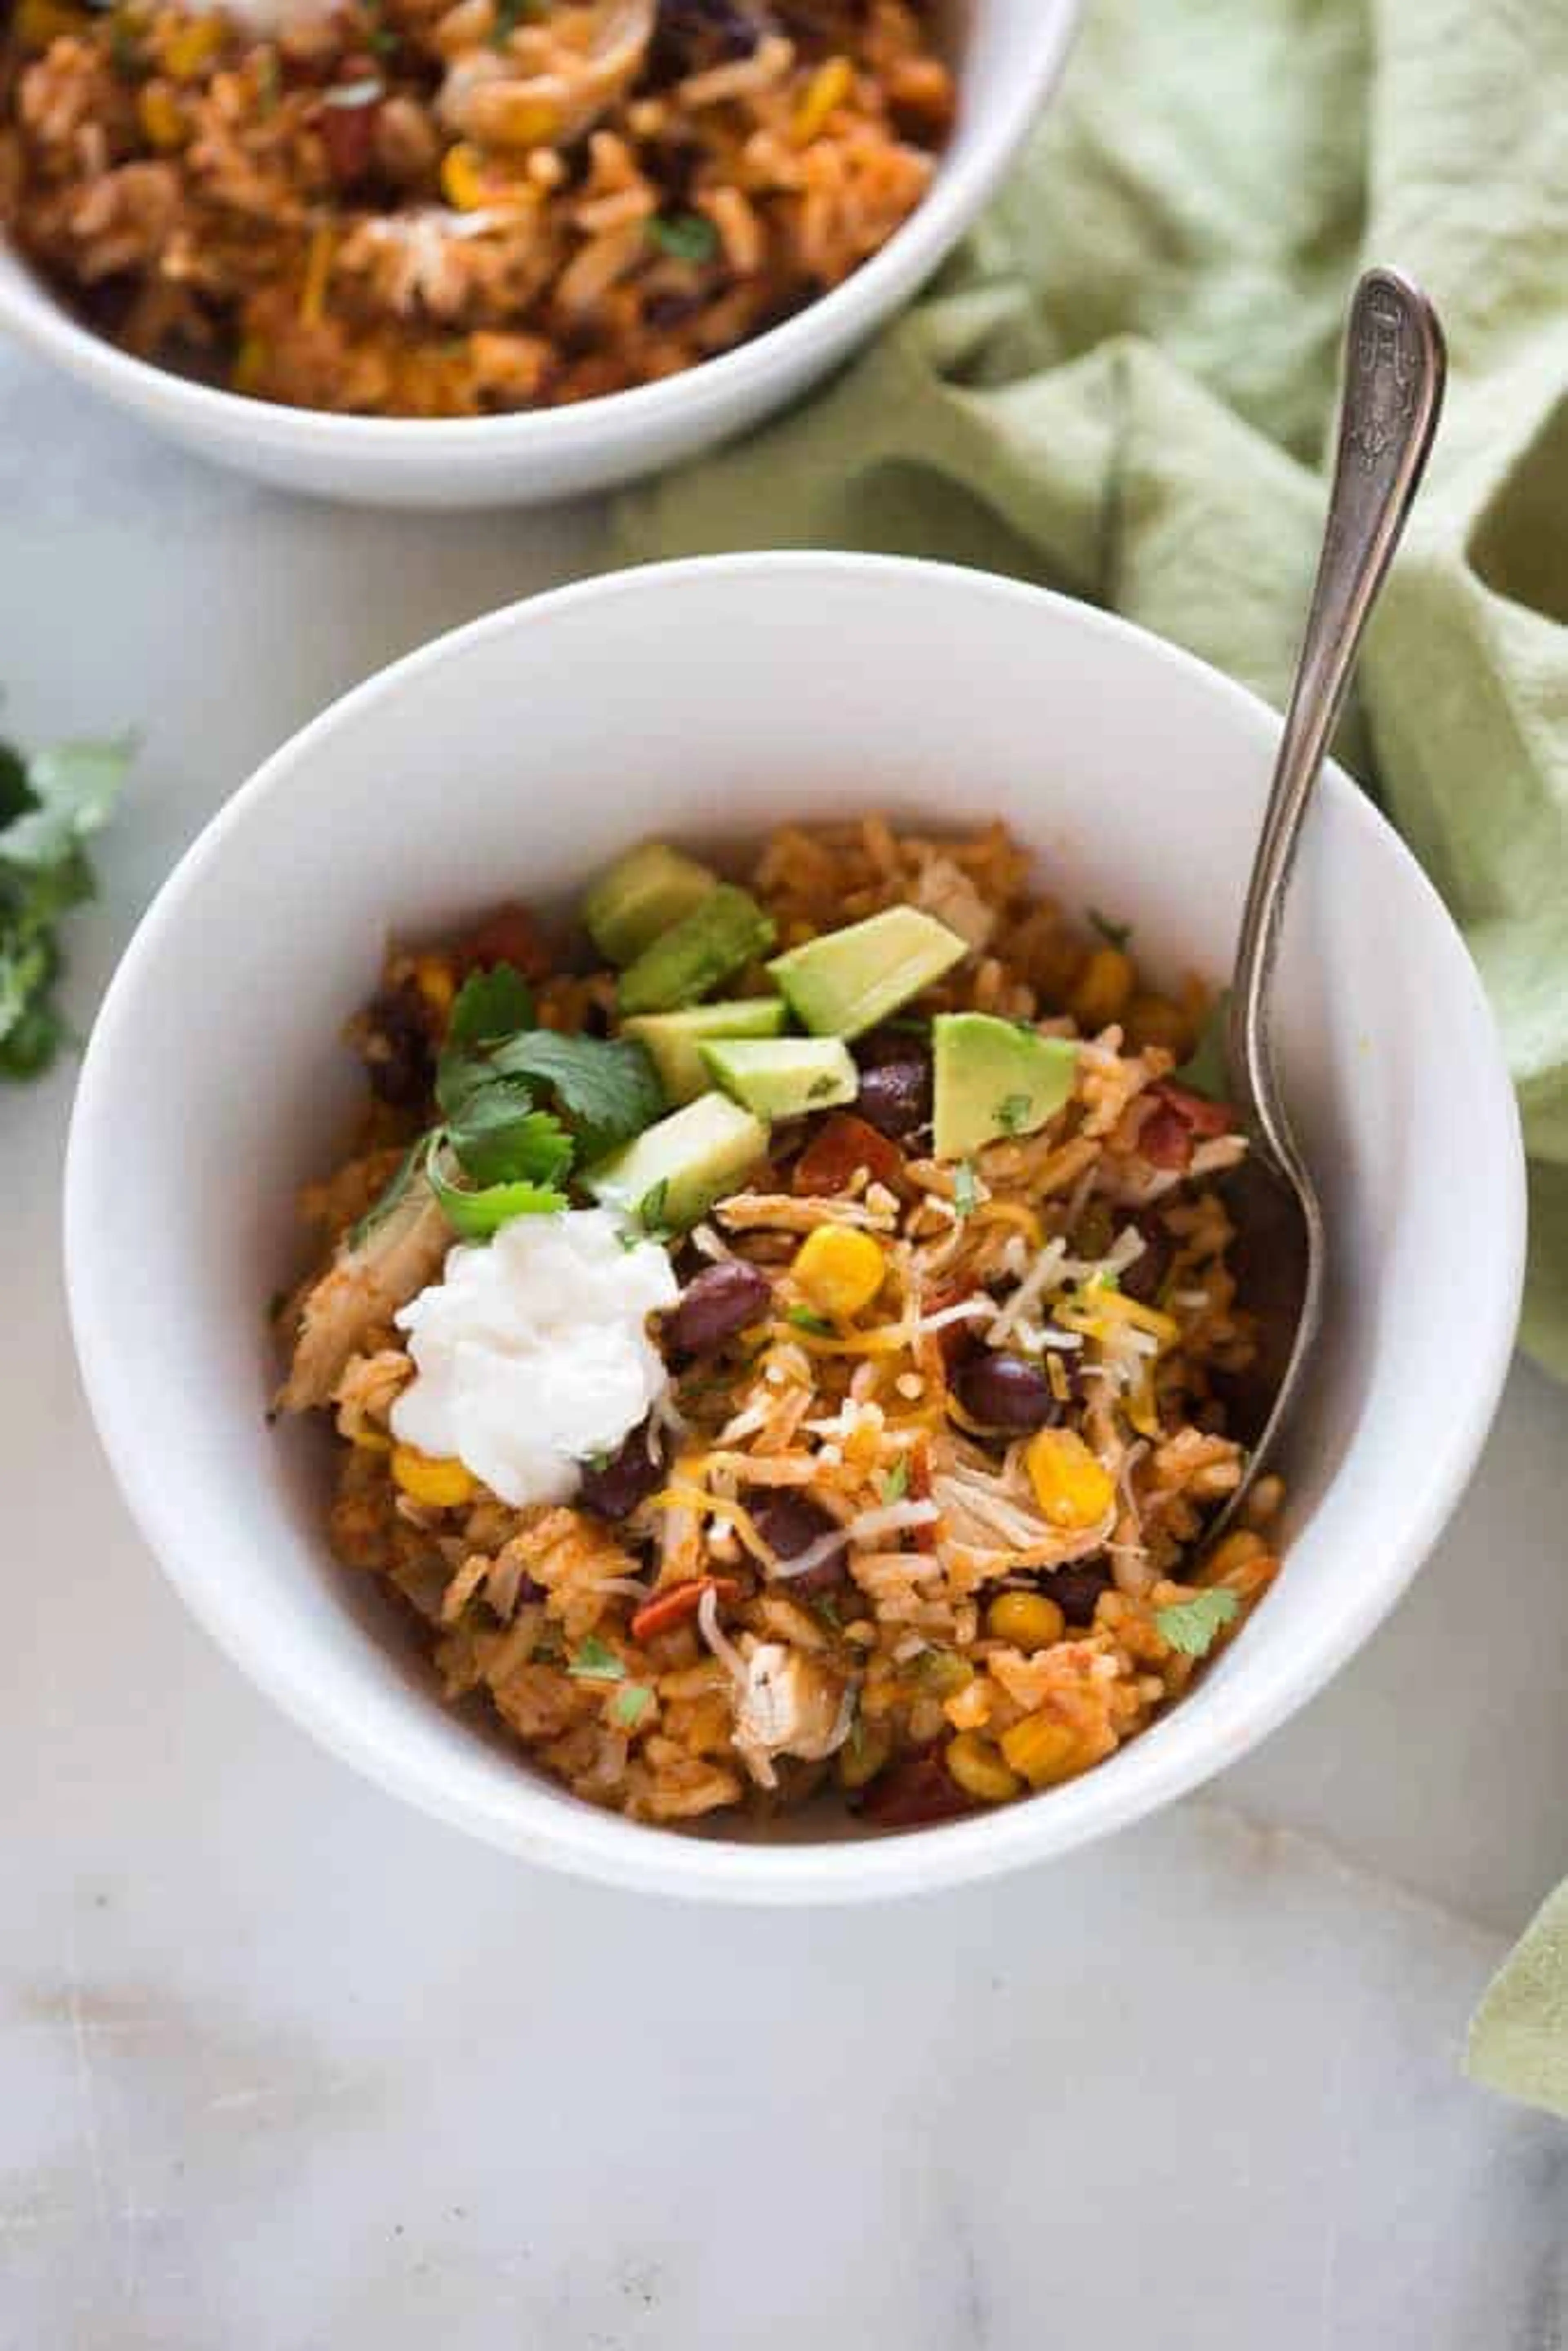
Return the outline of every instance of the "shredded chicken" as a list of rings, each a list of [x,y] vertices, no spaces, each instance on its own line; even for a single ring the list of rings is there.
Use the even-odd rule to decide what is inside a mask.
[[[279,1409],[292,1413],[328,1405],[352,1356],[367,1351],[366,1343],[391,1324],[394,1313],[434,1280],[454,1240],[452,1229],[424,1179],[418,1177],[404,1195],[357,1243],[350,1234],[330,1266],[303,1300],[289,1374],[277,1399]]]

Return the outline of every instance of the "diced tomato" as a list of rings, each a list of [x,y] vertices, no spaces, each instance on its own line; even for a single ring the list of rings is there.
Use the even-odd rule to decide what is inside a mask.
[[[364,177],[371,166],[373,154],[376,124],[380,110],[380,99],[369,99],[364,103],[321,106],[318,125],[333,178],[341,186],[350,186]]]
[[[1196,1141],[1217,1137],[1232,1130],[1235,1115],[1228,1105],[1207,1099],[1167,1081],[1160,1081],[1148,1090],[1155,1103],[1138,1129],[1138,1146],[1153,1165],[1166,1171],[1184,1171],[1189,1164]]]
[[[847,1191],[859,1170],[864,1170],[871,1180],[895,1188],[903,1177],[904,1159],[895,1144],[861,1118],[850,1113],[833,1113],[811,1138],[795,1165],[792,1181],[795,1194],[829,1196]]]
[[[976,1809],[975,1801],[960,1789],[946,1771],[940,1742],[934,1742],[891,1763],[869,1783],[860,1806],[862,1817],[880,1827],[910,1827],[962,1817]]]
[[[528,979],[538,982],[549,975],[552,961],[538,925],[530,911],[519,904],[507,904],[476,927],[461,943],[457,953],[466,967],[488,968],[500,964],[508,964]]]
[[[712,1588],[722,1601],[732,1601],[738,1596],[739,1585],[727,1577],[706,1576],[678,1583],[658,1593],[633,1614],[630,1628],[632,1639],[641,1644],[665,1632],[696,1612],[705,1591]]]

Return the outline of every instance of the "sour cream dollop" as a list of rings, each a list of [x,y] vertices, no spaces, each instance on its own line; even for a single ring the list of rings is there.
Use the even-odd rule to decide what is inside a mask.
[[[584,1459],[614,1447],[643,1419],[668,1382],[664,1364],[645,1327],[649,1313],[674,1305],[680,1290],[665,1249],[644,1238],[628,1246],[619,1219],[603,1208],[516,1217],[486,1246],[456,1245],[446,1257],[443,1276],[396,1314],[417,1374],[392,1405],[394,1437],[432,1456],[458,1458],[503,1500],[515,1506],[565,1502],[576,1492]]]

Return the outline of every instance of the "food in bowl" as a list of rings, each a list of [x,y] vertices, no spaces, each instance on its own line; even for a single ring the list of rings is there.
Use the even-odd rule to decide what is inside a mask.
[[[1172,1078],[1204,1015],[1200,987],[1175,1001],[1145,989],[1115,927],[1082,937],[1031,884],[1028,861],[1000,825],[964,840],[900,835],[878,819],[773,836],[743,889],[664,842],[630,851],[586,893],[582,953],[513,905],[445,945],[391,948],[378,989],[350,1029],[371,1090],[351,1154],[305,1197],[329,1253],[277,1312],[290,1357],[280,1408],[330,1416],[336,1456],[329,1540],[344,1567],[381,1577],[423,1621],[445,1697],[485,1704],[531,1759],[584,1799],[653,1823],[796,1805],[826,1790],[874,1827],[935,1823],[1054,1786],[1102,1762],[1183,1695],[1203,1656],[1231,1638],[1279,1570],[1268,1532],[1281,1483],[1261,1480],[1241,1528],[1206,1546],[1205,1527],[1241,1479],[1245,1451],[1228,1422],[1256,1352],[1220,1186],[1246,1151],[1225,1106]]]
[[[17,0],[0,47],[0,215],[18,250],[99,330],[134,353],[274,402],[365,415],[468,416],[570,403],[675,374],[745,340],[836,286],[879,249],[922,201],[953,116],[954,90],[924,0],[248,0],[229,9],[128,0],[97,10],[65,0]]]

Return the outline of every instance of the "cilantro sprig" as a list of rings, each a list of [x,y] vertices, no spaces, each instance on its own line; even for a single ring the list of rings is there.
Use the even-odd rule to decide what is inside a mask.
[[[1163,1607],[1155,1612],[1155,1624],[1167,1643],[1184,1656],[1198,1660],[1207,1655],[1221,1630],[1236,1619],[1241,1606],[1236,1592],[1218,1585],[1197,1592],[1189,1599]]]
[[[131,739],[68,743],[26,758],[9,745],[0,744],[0,1077],[17,1080],[37,1076],[48,1067],[71,1033],[55,998],[64,965],[57,934],[60,917],[95,893],[95,878],[85,843],[105,825],[116,804],[133,750]]]
[[[455,999],[437,1066],[434,1092],[443,1123],[420,1137],[366,1222],[378,1221],[405,1191],[416,1169],[421,1169],[450,1222],[463,1238],[484,1240],[521,1215],[555,1213],[569,1206],[568,1179],[580,1156],[590,1161],[628,1141],[663,1113],[664,1097],[653,1066],[641,1046],[630,1040],[564,1035],[534,1026],[535,1004],[526,979],[507,964],[470,976]]]

